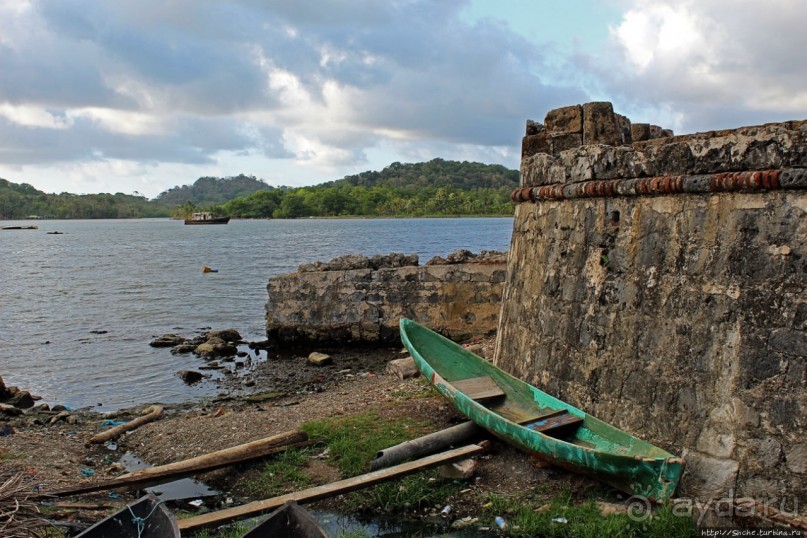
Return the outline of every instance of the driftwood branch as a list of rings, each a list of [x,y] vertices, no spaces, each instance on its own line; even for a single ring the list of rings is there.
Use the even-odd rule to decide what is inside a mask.
[[[280,452],[290,447],[308,444],[308,435],[300,430],[293,430],[259,440],[189,459],[160,466],[143,469],[122,475],[114,479],[68,488],[44,494],[42,496],[62,497],[122,487],[141,486],[147,484],[158,484],[177,478],[197,474],[264,457]]]
[[[157,419],[163,413],[163,407],[158,405],[153,405],[143,411],[143,415],[124,424],[117,426],[106,431],[95,435],[89,441],[90,444],[100,444],[112,439],[126,432],[134,430],[142,425]]]
[[[292,493],[264,500],[252,502],[241,506],[182,519],[178,521],[180,531],[186,531],[224,523],[238,519],[255,516],[275,509],[292,500],[299,503],[312,502],[375,485],[379,483],[412,474],[421,470],[437,466],[478,454],[486,450],[487,442],[479,445],[470,445],[385,469]]]
[[[371,461],[369,468],[373,471],[416,458],[422,457],[455,446],[459,446],[473,441],[484,435],[485,431],[472,422],[468,421],[458,425],[414,439],[405,442],[382,450],[377,453],[375,459]]]

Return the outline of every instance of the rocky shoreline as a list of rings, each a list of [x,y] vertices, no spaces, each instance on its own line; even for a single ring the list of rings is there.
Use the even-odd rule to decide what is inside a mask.
[[[19,472],[32,495],[113,478],[127,470],[124,461],[132,456],[155,466],[201,455],[299,427],[310,420],[373,412],[382,417],[429,417],[437,430],[455,424],[464,419],[421,378],[403,380],[386,371],[389,361],[405,357],[400,348],[368,347],[320,348],[332,360],[321,367],[309,362],[307,352],[275,352],[271,358],[249,366],[248,375],[227,377],[217,398],[165,406],[162,417],[103,445],[90,445],[89,438],[115,424],[137,418],[147,405],[102,414],[90,408],[69,411],[43,404],[5,413],[12,406],[3,406],[0,427],[5,432],[0,448],[3,478]],[[535,487],[547,470],[531,466],[527,458],[503,445],[498,445],[496,458],[487,458],[477,472],[478,479],[472,482],[473,495],[466,491],[463,499],[454,499],[455,515],[462,518],[478,509],[488,493],[497,491],[509,495]],[[198,478],[223,493],[205,500],[207,510],[254,499],[242,484],[261,470],[260,462],[207,473]],[[68,508],[72,504],[110,508],[139,497],[139,490],[90,493],[72,499],[57,512],[59,519],[81,525],[101,518],[96,509]],[[195,347],[210,344],[211,338],[221,338],[226,344],[218,348],[226,357],[232,357],[226,342],[236,342],[235,332],[214,331]],[[468,342],[477,353],[492,355],[493,338]],[[333,479],[332,469],[314,470],[324,483]],[[340,511],[339,498],[321,503],[326,510]],[[192,512],[197,509],[179,500],[173,506]],[[417,516],[436,515],[443,506],[436,506]],[[179,339],[160,338],[159,342],[189,345]],[[207,364],[222,357],[213,354],[203,357]],[[584,480],[569,474],[573,482]]]

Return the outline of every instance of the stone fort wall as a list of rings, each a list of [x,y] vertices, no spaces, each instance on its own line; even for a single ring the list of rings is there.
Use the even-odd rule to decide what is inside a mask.
[[[496,365],[620,428],[687,458],[687,469],[680,493],[705,499],[730,494],[774,500],[788,497],[807,506],[807,292],[807,120],[680,136],[656,126],[633,123],[614,112],[610,103],[590,103],[549,112],[543,124],[529,121],[522,146],[521,187],[511,195],[517,204],[495,354]]]
[[[456,340],[460,340],[492,333],[496,330],[506,270],[506,255],[502,253],[458,251],[444,258],[436,257],[421,266],[417,255],[392,254],[384,256],[345,255],[326,263],[318,262],[300,266],[297,272],[272,278],[267,285],[266,332],[270,342],[280,345],[296,342],[334,342],[400,344],[399,319],[405,317],[427,325]]]

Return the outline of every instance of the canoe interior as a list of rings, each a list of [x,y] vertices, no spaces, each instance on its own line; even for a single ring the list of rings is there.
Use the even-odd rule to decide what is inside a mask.
[[[588,474],[607,474],[606,481],[624,491],[637,492],[658,499],[671,495],[683,470],[683,461],[664,450],[614,427],[510,375],[450,340],[410,320],[402,319],[400,324],[402,340],[426,377],[467,416],[496,435],[565,467]],[[498,397],[491,383],[482,383],[483,378],[489,378],[494,386],[501,389]]]
[[[78,535],[77,538],[180,538],[180,533],[176,521],[171,511],[152,494],[148,494],[114,514],[100,521]],[[145,520],[143,530],[139,534],[137,525],[132,515]]]
[[[313,516],[295,502],[288,502],[270,514],[254,528],[243,536],[243,538],[269,538],[276,537],[299,538],[327,538],[327,535]]]
[[[518,425],[562,409],[584,420],[573,431],[563,430],[548,433],[567,442],[623,455],[671,457],[668,452],[611,426],[589,415],[583,411],[543,392],[501,370],[457,344],[413,322],[406,325],[406,333],[411,344],[441,378],[452,384],[471,378],[490,377],[506,394],[502,397],[480,402],[488,410]]]

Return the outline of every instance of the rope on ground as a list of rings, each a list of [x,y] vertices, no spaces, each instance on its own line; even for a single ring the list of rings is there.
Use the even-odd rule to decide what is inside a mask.
[[[140,538],[145,528],[147,521],[164,501],[160,501],[155,504],[150,512],[146,517],[142,518],[136,515],[132,510],[131,506],[128,503],[126,506],[132,516],[132,523],[136,526],[138,534],[138,538]]]

